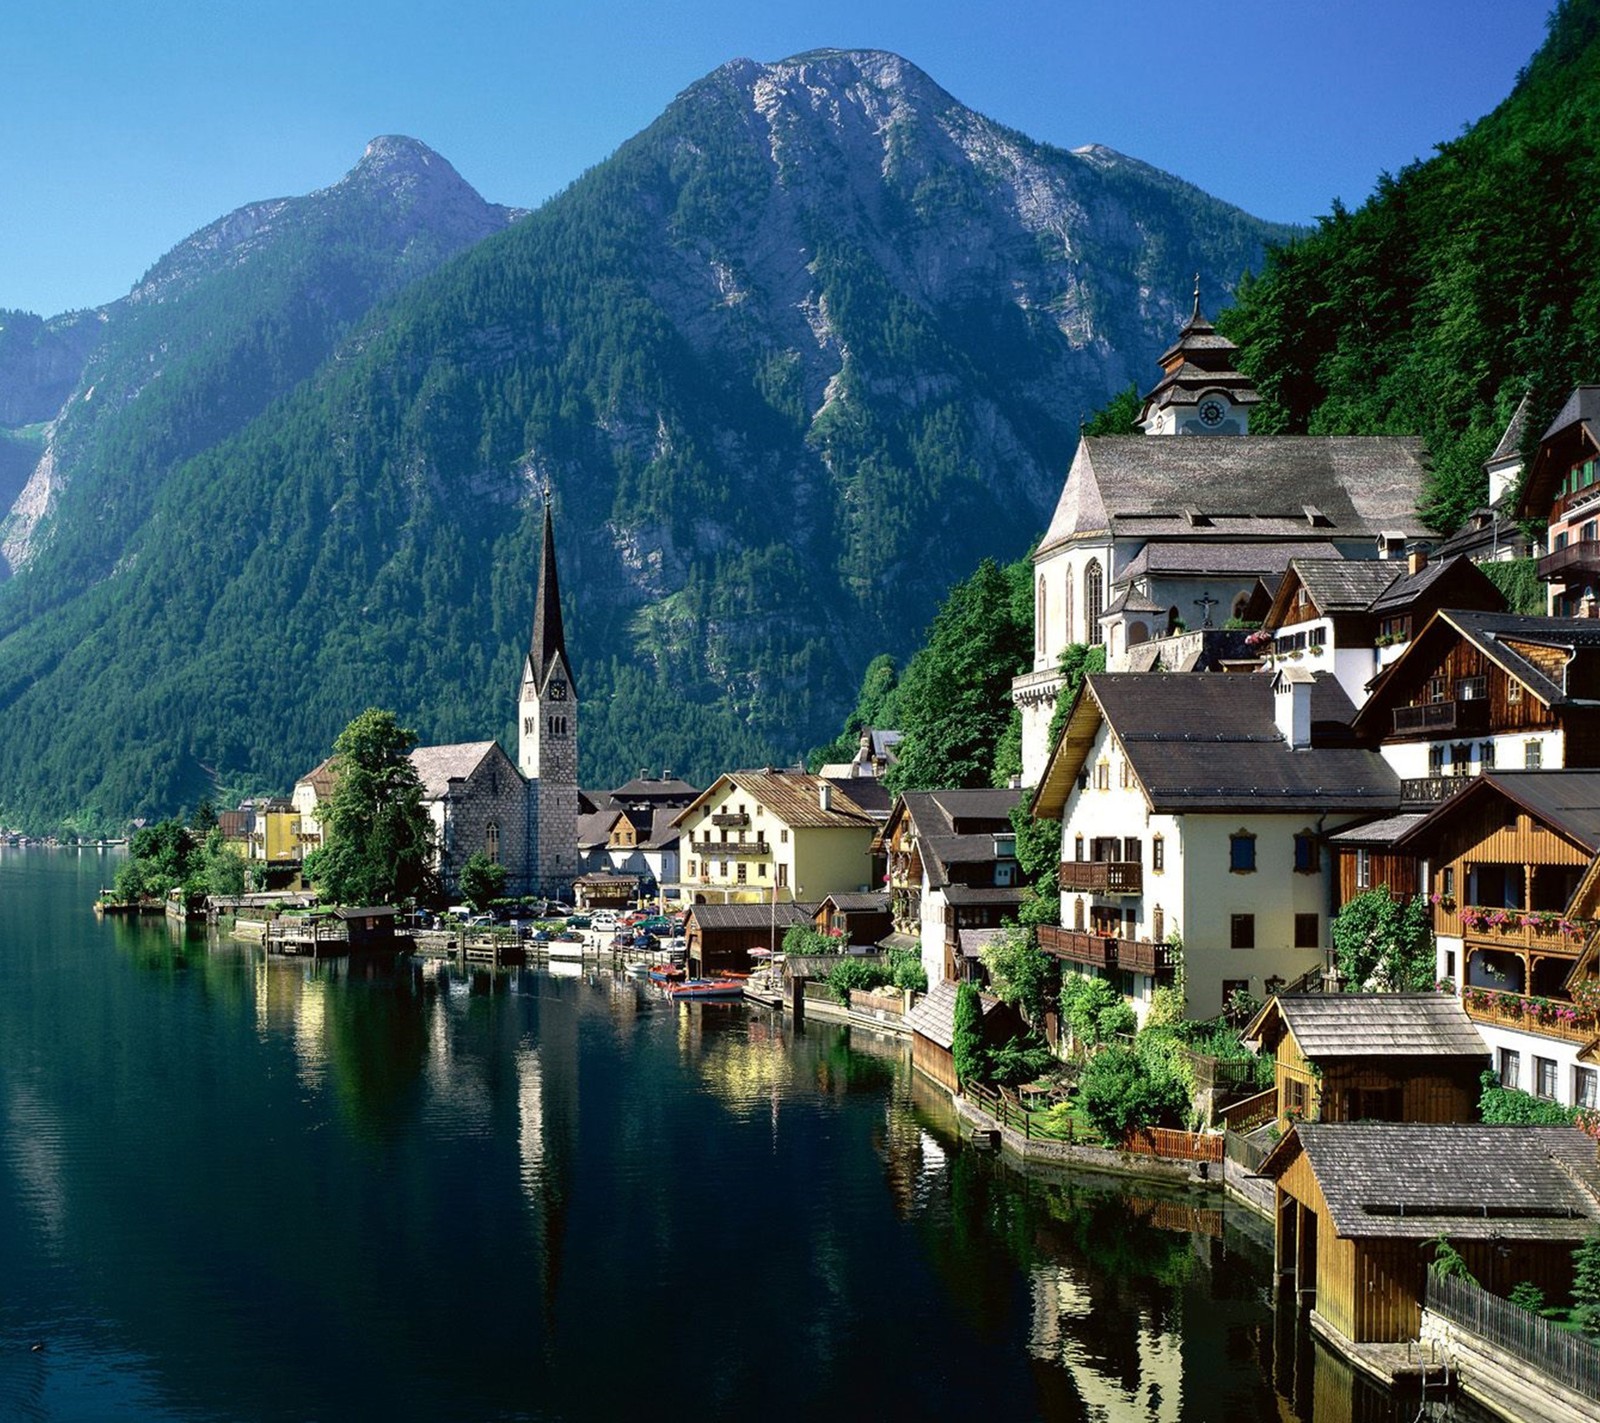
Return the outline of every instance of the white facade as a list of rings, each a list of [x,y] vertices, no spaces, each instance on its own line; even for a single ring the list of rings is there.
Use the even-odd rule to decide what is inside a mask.
[[[1130,841],[1137,842],[1142,888],[1136,895],[1061,890],[1061,925],[1093,931],[1096,908],[1119,915],[1118,938],[1159,942],[1181,937],[1183,976],[1190,1017],[1210,1017],[1221,1011],[1228,990],[1242,986],[1259,999],[1269,991],[1269,980],[1288,982],[1324,965],[1332,884],[1332,858],[1324,846],[1316,846],[1313,869],[1296,870],[1296,837],[1337,828],[1304,811],[1276,813],[1251,807],[1218,812],[1171,814],[1152,812],[1110,727],[1102,721],[1086,763],[1088,785],[1079,784],[1069,796],[1063,816],[1062,861],[1093,859],[1095,840],[1119,839],[1121,860]],[[1141,1019],[1156,982],[1150,975],[1136,973],[1125,987]],[[1254,869],[1233,871],[1235,837],[1252,841]],[[1252,946],[1235,948],[1235,916],[1249,916],[1239,932]]]
[[[1563,769],[1565,764],[1564,732],[1557,727],[1534,733],[1518,731],[1447,742],[1410,741],[1381,743],[1377,750],[1402,779],[1447,775],[1476,775],[1485,770]],[[1457,747],[1467,747],[1468,756],[1463,762],[1456,759]],[[1486,756],[1485,746],[1492,748]]]

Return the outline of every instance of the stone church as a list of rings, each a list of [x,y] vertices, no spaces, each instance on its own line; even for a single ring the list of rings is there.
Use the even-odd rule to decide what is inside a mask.
[[[578,865],[577,695],[564,639],[551,510],[545,499],[541,559],[532,633],[518,682],[518,755],[515,765],[496,740],[415,748],[410,754],[434,828],[436,872],[448,897],[457,894],[461,867],[479,850],[507,868],[507,895],[540,895],[570,901]],[[331,791],[334,776],[331,758],[296,784],[294,799],[307,849],[322,841],[317,809]]]

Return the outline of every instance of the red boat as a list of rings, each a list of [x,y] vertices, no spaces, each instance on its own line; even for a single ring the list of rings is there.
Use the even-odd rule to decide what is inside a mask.
[[[688,1000],[732,1001],[742,999],[744,995],[744,983],[740,980],[727,978],[687,980],[681,983],[668,984],[666,992],[673,1001]]]

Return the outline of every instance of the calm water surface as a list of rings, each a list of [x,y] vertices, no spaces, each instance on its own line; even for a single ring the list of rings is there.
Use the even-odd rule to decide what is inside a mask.
[[[646,986],[601,975],[388,973],[264,960],[258,949],[146,922],[96,921],[87,906],[113,870],[104,854],[0,850],[0,1419],[206,1420],[744,1418],[1407,1420],[1417,1412],[1367,1388],[1270,1304],[1270,1241],[1254,1218],[1211,1195],[1178,1195],[1099,1176],[1035,1178],[960,1145],[945,1102],[912,1075],[902,1046],[816,1023],[798,1035],[766,1013],[734,1005],[666,1005]]]

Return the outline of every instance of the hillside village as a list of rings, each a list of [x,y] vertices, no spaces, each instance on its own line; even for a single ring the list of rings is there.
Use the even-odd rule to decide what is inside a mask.
[[[1600,499],[1600,391],[1580,387],[1542,436],[1527,480],[1516,465],[1516,421],[1491,461],[1491,504],[1436,549],[1417,517],[1427,459],[1416,439],[1250,435],[1254,390],[1198,301],[1129,435],[1084,437],[1036,551],[1033,665],[1014,680],[1024,774],[1007,788],[887,789],[904,742],[897,730],[863,728],[852,759],[817,768],[731,768],[702,790],[663,771],[600,793],[578,787],[576,745],[582,701],[563,636],[553,515],[547,500],[532,635],[516,691],[520,742],[515,762],[492,740],[410,750],[442,896],[461,896],[468,859],[492,861],[509,906],[535,897],[601,915],[677,915],[690,984],[729,984],[798,1013],[836,1013],[909,1034],[917,1067],[1026,1149],[1083,1136],[1150,1159],[1209,1160],[1275,1221],[1282,1276],[1348,1352],[1417,1337],[1430,1296],[1420,1248],[1447,1238],[1474,1277],[1501,1294],[1522,1283],[1555,1301],[1572,1286],[1572,1253],[1600,1222],[1600,1073],[1600,624],[1591,564]],[[309,771],[289,796],[225,812],[217,829],[267,884],[294,885],[304,857],[326,843],[337,756]],[[1503,591],[1530,520],[1549,519],[1551,549],[1537,558],[1547,612],[1513,612]],[[1139,1091],[1093,1085],[1117,1060]],[[1104,668],[1073,678],[1086,647]],[[1526,1155],[1512,1190],[1506,1153]]]

